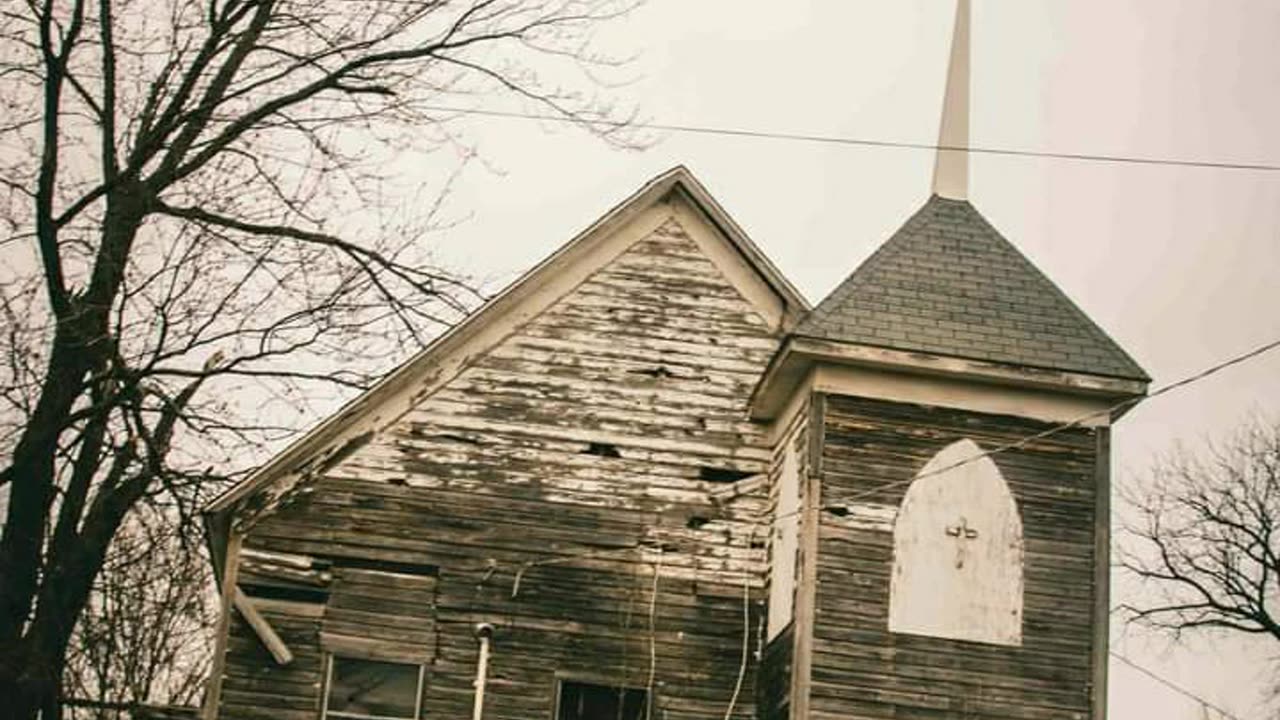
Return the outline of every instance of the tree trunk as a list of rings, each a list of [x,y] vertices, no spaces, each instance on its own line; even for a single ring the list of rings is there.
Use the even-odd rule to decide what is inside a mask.
[[[52,720],[60,715],[58,705],[63,659],[57,656],[49,656],[34,649],[26,638],[14,644],[12,652],[8,651],[3,653],[6,662],[0,668],[0,720]]]

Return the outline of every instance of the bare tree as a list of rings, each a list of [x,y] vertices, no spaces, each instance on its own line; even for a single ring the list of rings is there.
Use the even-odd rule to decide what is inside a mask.
[[[198,547],[189,547],[192,535],[174,526],[173,518],[162,510],[143,505],[131,513],[117,533],[86,608],[79,621],[69,649],[64,695],[95,706],[74,714],[79,718],[115,718],[121,715],[102,708],[141,706],[147,704],[190,706],[198,703],[210,660],[207,634],[212,624],[214,606],[207,559]]]
[[[1125,493],[1133,520],[1124,525],[1119,564],[1149,591],[1146,602],[1125,604],[1121,609],[1129,619],[1177,635],[1189,630],[1214,629],[1280,638],[1280,619],[1275,614],[1280,594],[1280,425],[1257,421],[1246,424],[1229,442],[1210,447],[1201,457],[1183,451],[1156,465],[1150,486]]]
[[[436,194],[414,199],[393,171],[399,158],[469,154],[440,102],[498,101],[560,115],[615,143],[628,144],[626,121],[588,92],[563,91],[557,83],[594,90],[593,79],[615,62],[594,52],[593,29],[631,9],[630,0],[26,0],[0,5],[0,216],[9,231],[0,243],[0,453],[0,494],[9,494],[0,550],[0,714],[15,718],[58,717],[57,700],[71,638],[122,524],[139,505],[159,505],[186,524],[213,490],[261,457],[259,449],[297,429],[311,399],[363,388],[405,352],[467,311],[476,296],[465,282],[434,265],[421,236],[436,221]]]

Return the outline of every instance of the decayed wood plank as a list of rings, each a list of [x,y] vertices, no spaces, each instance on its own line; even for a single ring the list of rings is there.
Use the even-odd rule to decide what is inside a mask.
[[[219,715],[219,709],[223,679],[227,669],[227,644],[231,629],[232,609],[236,587],[239,559],[243,538],[239,533],[232,532],[228,538],[223,564],[223,572],[221,580],[219,618],[216,626],[215,645],[208,689],[206,691],[202,713],[203,720],[215,720]]]
[[[253,602],[237,585],[232,592],[233,604],[254,631],[277,664],[282,666],[290,664],[293,660],[293,654],[268,622],[254,606]]]
[[[1091,659],[1091,703],[1094,720],[1106,720],[1108,688],[1110,593],[1111,491],[1110,458],[1110,428],[1100,428],[1096,438],[1095,484],[1097,496],[1094,523],[1094,581],[1095,593],[1092,616],[1093,628],[1093,651]]]

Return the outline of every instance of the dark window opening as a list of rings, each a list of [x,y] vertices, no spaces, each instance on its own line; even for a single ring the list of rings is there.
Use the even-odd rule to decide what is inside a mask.
[[[422,665],[378,661],[332,656],[329,672],[324,718],[334,718],[392,720],[415,720],[419,717],[424,671]]]
[[[716,483],[734,483],[757,474],[756,472],[749,472],[737,470],[702,466],[699,472],[699,478],[704,481]]]
[[[569,681],[562,681],[560,685],[557,720],[642,720],[645,716],[647,693],[642,689],[608,686]]]
[[[615,445],[607,443],[591,442],[580,454],[594,455],[603,457],[616,458],[622,457],[619,451]]]

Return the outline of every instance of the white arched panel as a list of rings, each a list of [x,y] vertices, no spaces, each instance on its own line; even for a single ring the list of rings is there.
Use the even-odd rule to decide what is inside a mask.
[[[924,466],[906,493],[894,525],[894,554],[890,589],[889,630],[895,632],[1007,645],[1020,645],[1023,602],[1023,549],[1022,528],[1017,505],[998,467],[972,440],[964,439],[945,447]]]

